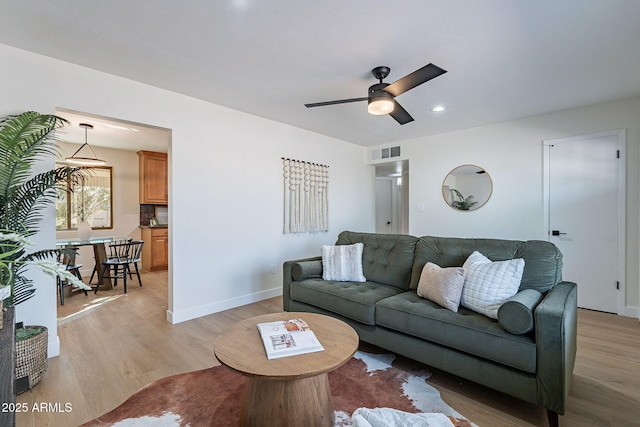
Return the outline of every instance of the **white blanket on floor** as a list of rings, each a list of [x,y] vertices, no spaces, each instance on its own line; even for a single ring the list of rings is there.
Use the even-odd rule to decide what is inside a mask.
[[[398,427],[452,427],[454,426],[447,416],[441,413],[409,413],[389,408],[377,408],[373,409],[365,408],[357,408],[352,415],[352,422],[354,427],[387,427],[391,426]]]

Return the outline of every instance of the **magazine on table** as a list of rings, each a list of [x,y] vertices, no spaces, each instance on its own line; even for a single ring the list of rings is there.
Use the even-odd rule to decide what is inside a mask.
[[[258,329],[264,345],[268,359],[272,359],[309,353],[323,351],[324,349],[315,335],[306,322],[300,319],[292,319],[292,320],[261,323],[257,324]]]

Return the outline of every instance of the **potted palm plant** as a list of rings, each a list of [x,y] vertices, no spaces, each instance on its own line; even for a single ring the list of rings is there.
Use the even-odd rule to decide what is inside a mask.
[[[80,169],[66,167],[35,174],[31,171],[35,163],[56,153],[56,131],[66,123],[65,119],[52,115],[44,115],[32,111],[0,118],[0,301],[9,306],[20,304],[33,296],[35,291],[32,280],[26,276],[27,269],[32,267],[37,268],[50,275],[68,281],[75,287],[90,290],[90,288],[67,271],[65,266],[57,262],[58,255],[64,250],[53,249],[30,251],[30,238],[37,233],[44,214],[44,208],[54,201],[60,184],[65,183],[70,179],[77,181],[80,174]],[[21,348],[30,349],[21,342],[20,334],[25,336],[24,340],[34,338],[33,330],[17,331],[16,358],[17,372],[22,359],[32,361],[33,357],[21,355]],[[40,358],[40,364],[45,366],[38,371],[37,381],[41,377],[46,366],[46,339],[42,340],[45,344],[44,361]],[[46,327],[30,327],[37,328],[36,335],[46,331]],[[34,385],[32,380],[28,388]]]
[[[57,168],[41,173],[32,175],[32,167],[36,162],[48,156],[55,155],[57,151],[55,131],[64,126],[66,120],[53,115],[45,115],[34,112],[26,112],[21,114],[7,116],[0,119],[0,287],[8,287],[10,291],[9,296],[4,300],[11,306],[25,301],[32,297],[35,290],[31,281],[23,274],[29,266],[34,266],[51,275],[68,280],[77,287],[87,287],[78,280],[73,280],[64,267],[54,261],[61,251],[56,249],[44,250],[28,253],[29,238],[38,232],[44,208],[54,201],[61,184],[66,183],[68,179],[78,181],[80,174],[78,168]]]

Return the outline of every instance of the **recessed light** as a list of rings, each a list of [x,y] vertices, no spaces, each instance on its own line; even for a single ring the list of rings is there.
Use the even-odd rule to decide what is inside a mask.
[[[445,110],[445,107],[440,105],[439,105],[432,108],[431,109],[432,112],[441,112]]]

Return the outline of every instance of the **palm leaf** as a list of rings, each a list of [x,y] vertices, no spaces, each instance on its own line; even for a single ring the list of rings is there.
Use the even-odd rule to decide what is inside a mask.
[[[57,259],[61,254],[68,255],[75,253],[75,249],[46,249],[44,250],[40,250],[26,255],[22,257],[22,261],[40,261],[52,259],[52,258]]]
[[[13,186],[28,179],[33,162],[57,153],[57,146],[52,143],[56,138],[55,131],[65,125],[66,120],[53,115],[44,115],[34,112],[26,112],[19,115],[8,116],[0,120],[0,194],[7,196]]]
[[[79,182],[79,168],[63,167],[38,174],[21,185],[12,188],[8,196],[10,202],[0,204],[0,229],[23,230],[30,236],[37,231],[37,226],[42,219],[42,210],[52,202],[60,190],[66,191],[74,186],[58,185],[71,179],[73,185]]]
[[[4,301],[10,305],[16,305],[25,301],[33,297],[36,290],[31,279],[28,279],[21,275],[17,275],[14,280],[13,291],[11,296]]]

